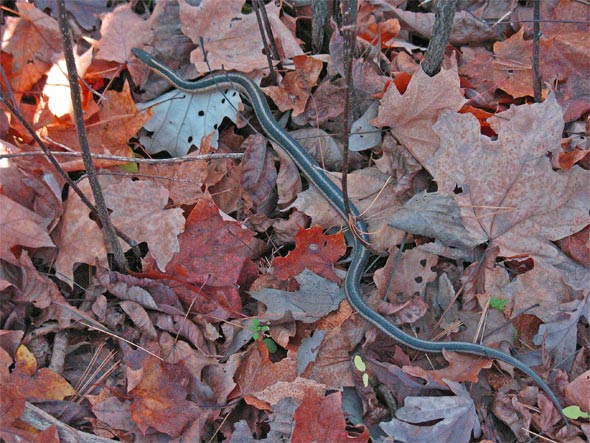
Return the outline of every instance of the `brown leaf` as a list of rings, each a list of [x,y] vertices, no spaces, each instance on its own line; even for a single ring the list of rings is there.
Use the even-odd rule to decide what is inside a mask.
[[[384,297],[395,303],[399,300],[399,293],[403,294],[405,300],[417,295],[422,296],[428,283],[433,282],[436,278],[437,274],[433,271],[433,267],[438,263],[438,257],[425,251],[420,246],[404,252],[396,272],[391,280],[391,276],[396,259],[397,253],[395,249],[391,251],[385,266],[375,272],[374,279],[376,285],[379,290],[380,299]]]
[[[566,404],[579,406],[582,411],[590,412],[590,397],[587,395],[590,391],[590,370],[589,370],[581,374],[568,384],[565,388]]]
[[[197,418],[198,412],[196,405],[186,399],[188,378],[182,364],[173,365],[163,362],[152,356],[148,356],[143,360],[141,381],[128,393],[132,396],[131,411],[131,417],[144,435],[150,427],[173,437],[178,437],[189,423]]]
[[[185,0],[180,0],[180,15],[184,33],[192,39],[195,44],[200,44],[200,38],[204,38],[203,45],[207,52],[207,64],[203,58],[203,52],[200,48],[191,54],[191,60],[196,66],[199,72],[221,69],[248,72],[258,69],[264,69],[268,67],[268,63],[263,51],[263,46],[255,14],[245,15],[241,13],[243,2],[239,0],[233,0],[222,2],[204,2],[199,6],[192,6]],[[280,20],[278,7],[270,4],[265,7],[278,46],[282,49],[281,58],[289,59],[303,53],[293,35]]]
[[[551,242],[574,233],[586,226],[590,202],[584,195],[589,176],[588,171],[575,167],[566,172],[553,172],[547,153],[559,147],[563,128],[562,110],[551,95],[544,103],[514,107],[494,117],[490,123],[499,136],[496,141],[481,135],[476,118],[469,114],[443,113],[434,128],[441,138],[441,146],[426,165],[438,184],[439,191],[453,196],[461,208],[463,223],[473,239],[481,243],[487,241],[500,247],[500,255],[509,256],[524,253],[558,262],[564,259]]]
[[[53,247],[55,246],[48,235],[46,221],[39,215],[1,194],[0,195],[0,212],[1,228],[3,240],[0,243],[0,258],[15,263],[22,247],[30,248]]]
[[[254,233],[233,220],[225,220],[217,207],[210,199],[202,199],[197,202],[186,220],[185,231],[179,236],[180,250],[167,265],[165,273],[160,273],[153,270],[145,272],[146,276],[170,281],[171,285],[182,301],[191,306],[198,312],[208,313],[218,318],[223,318],[231,312],[239,312],[242,303],[237,288],[240,277],[249,271],[249,264],[253,255]],[[149,259],[145,262],[151,266]]]
[[[395,191],[394,185],[385,174],[381,173],[376,167],[368,167],[348,174],[349,197],[363,216],[368,225],[371,248],[377,251],[384,251],[395,245],[400,243],[404,233],[388,226],[387,222],[393,213],[399,209],[399,197]],[[299,194],[292,206],[312,217],[312,222],[326,228],[342,225],[343,220],[331,204],[313,187]],[[340,182],[336,174],[327,176],[340,187]]]
[[[272,154],[269,148],[267,148],[267,139],[263,136],[258,134],[248,137],[243,143],[242,148],[245,149],[244,156],[240,165],[242,171],[241,176],[241,185],[242,195],[253,204],[255,208],[267,201],[273,193],[276,184],[277,174]],[[244,209],[251,209],[248,206]]]
[[[150,117],[150,111],[139,112],[131,96],[129,85],[125,83],[121,92],[110,90],[104,93],[104,99],[101,104],[97,117],[98,121],[88,122],[86,131],[90,148],[93,153],[100,153],[130,157],[132,154],[127,143],[139,130]],[[56,123],[45,128],[45,134],[53,140],[76,150],[80,150],[77,134],[73,123],[66,124]],[[63,167],[68,171],[84,170],[84,165],[81,159],[63,162]],[[121,161],[104,160],[95,162],[96,167],[122,163]]]
[[[11,17],[7,19],[7,25],[5,29],[10,32],[4,34],[3,38],[6,42],[3,51],[14,56],[11,60],[11,65],[8,73],[12,90],[19,94],[26,93],[49,69],[55,55],[63,51],[62,37],[56,21],[28,2],[22,0],[17,2],[17,6],[20,17]]]
[[[445,368],[437,370],[425,370],[416,366],[404,366],[402,369],[407,373],[413,376],[422,378],[427,381],[433,380],[440,385],[446,386],[445,379],[457,382],[462,382],[466,381],[476,383],[479,379],[479,372],[483,369],[489,369],[492,365],[491,360],[459,353],[443,350],[443,356],[449,362],[449,366]]]
[[[359,434],[354,436],[350,435],[346,429],[347,427],[341,404],[342,400],[340,391],[325,397],[320,396],[316,392],[309,390],[302,402],[296,410],[294,415],[295,427],[293,431],[292,438],[292,442],[327,441],[331,441],[335,442],[344,441],[352,441],[365,442],[369,441],[369,430],[363,426]]]
[[[258,393],[278,382],[292,382],[296,377],[296,360],[292,355],[285,358],[278,362],[274,363],[270,360],[268,351],[265,345],[262,341],[258,341],[249,347],[243,358],[242,363],[238,369],[234,378],[238,386],[240,395],[245,397],[247,402],[249,397],[255,404]]]
[[[25,346],[21,345],[18,349],[15,358],[16,369],[10,374],[10,383],[14,384],[22,395],[28,400],[62,400],[68,396],[76,395],[76,392],[70,384],[61,376],[49,369],[45,368],[38,369],[36,360],[34,356]]]
[[[295,71],[291,71],[286,74],[280,86],[271,86],[264,88],[264,92],[271,97],[273,101],[283,113],[293,109],[293,116],[297,116],[301,114],[305,111],[306,104],[311,94],[312,89],[316,84],[323,66],[321,61],[309,56],[301,55],[293,58]]]
[[[378,127],[390,126],[393,134],[412,154],[419,161],[423,163],[432,156],[440,144],[439,137],[433,129],[433,125],[444,110],[458,111],[465,101],[460,91],[456,62],[448,69],[443,69],[433,77],[429,77],[420,68],[415,72],[404,94],[400,94],[394,85],[390,85],[381,101],[378,117],[371,122]]]
[[[150,21],[143,19],[133,11],[131,5],[127,4],[123,4],[118,6],[115,10],[106,14],[102,18],[102,22],[100,31],[101,37],[96,46],[97,48],[96,58],[98,59],[116,62],[124,64],[128,59],[132,48],[143,46],[143,43],[151,40],[151,34]]]
[[[137,242],[147,241],[151,255],[162,270],[179,248],[177,237],[184,229],[184,218],[180,208],[166,208],[168,201],[168,191],[153,182],[124,179],[118,182],[101,176],[100,181],[102,185],[107,207],[112,211],[111,218],[113,224]],[[72,194],[66,203],[59,239],[60,250],[55,265],[56,269],[61,273],[61,278],[68,282],[71,277],[74,263],[87,263],[93,265],[97,263],[106,267],[106,251],[102,234],[94,221],[90,219],[88,208],[82,203],[77,195]],[[87,195],[91,195],[88,182],[84,181],[79,186]]]

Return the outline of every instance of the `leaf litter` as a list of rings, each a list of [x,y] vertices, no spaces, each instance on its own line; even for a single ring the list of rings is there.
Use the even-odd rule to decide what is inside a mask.
[[[109,269],[108,250],[95,219],[42,156],[30,134],[8,111],[2,115],[0,154],[20,154],[2,159],[0,178],[0,270],[2,438],[57,442],[60,421],[36,435],[18,419],[35,404],[58,416],[67,425],[108,439],[176,441],[376,440],[419,441],[525,440],[533,431],[558,441],[581,436],[586,425],[563,428],[551,403],[527,379],[491,368],[488,360],[446,352],[427,363],[424,354],[398,345],[361,320],[344,300],[341,285],[348,264],[342,233],[322,233],[342,227],[343,222],[316,189],[304,182],[289,157],[268,149],[247,104],[239,106],[235,125],[218,118],[209,129],[174,140],[179,128],[190,126],[207,102],[196,109],[143,110],[148,99],[159,97],[170,88],[130,56],[132,47],[143,47],[188,79],[215,69],[236,70],[266,81],[268,65],[255,16],[240,0],[200,4],[158,2],[151,14],[127,4],[109,10],[95,2],[69,4],[70,17],[83,27],[77,29],[85,117],[91,153],[135,157],[151,154],[192,157],[198,152],[245,153],[242,162],[230,159],[132,167],[119,160],[95,160],[112,222],[139,245],[143,255],[129,276]],[[429,39],[434,12],[401,6],[401,2],[359,1],[358,46],[367,50],[353,65],[357,104],[349,178],[349,196],[367,220],[374,259],[362,283],[369,304],[395,324],[428,340],[480,340],[521,357],[549,382],[563,403],[587,412],[589,349],[582,337],[590,318],[589,168],[587,66],[583,61],[587,45],[590,8],[577,1],[542,2],[541,70],[544,101],[532,104],[530,7],[506,1],[480,7],[476,1],[459,9],[442,72],[430,78],[418,67],[425,52],[416,36]],[[345,93],[342,37],[334,31],[327,52],[304,55],[299,29],[307,11],[282,8],[270,3],[265,9],[287,72],[264,89],[281,124],[299,140],[338,185],[342,168]],[[58,154],[79,149],[63,72],[62,39],[52,6],[18,1],[3,30],[3,93],[10,86],[23,114],[87,195],[91,195],[82,160]],[[150,148],[140,133],[153,111],[173,135],[156,134],[159,148]],[[358,354],[367,365],[361,377],[351,360]],[[509,427],[488,427],[492,414]],[[279,348],[270,354],[265,339]]]

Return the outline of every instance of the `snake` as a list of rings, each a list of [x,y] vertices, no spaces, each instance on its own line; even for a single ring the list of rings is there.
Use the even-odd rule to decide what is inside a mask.
[[[361,317],[393,339],[417,351],[441,353],[443,350],[469,354],[502,361],[518,369],[533,379],[538,386],[545,392],[565,420],[569,424],[556,395],[540,376],[524,363],[512,356],[497,349],[474,343],[455,341],[436,342],[422,339],[408,334],[371,308],[363,298],[360,285],[371,252],[366,246],[369,242],[367,226],[354,204],[348,203],[348,209],[340,189],[325,173],[306,150],[284,129],[276,121],[262,91],[254,81],[242,73],[234,72],[224,72],[210,75],[195,81],[184,80],[169,67],[159,61],[143,49],[133,48],[131,53],[153,71],[169,81],[175,88],[191,93],[210,93],[216,91],[236,90],[247,98],[265,135],[291,158],[306,178],[334,208],[344,220],[352,224],[346,240],[351,248],[350,263],[343,285],[345,296],[349,304]],[[349,234],[353,230],[356,235]]]

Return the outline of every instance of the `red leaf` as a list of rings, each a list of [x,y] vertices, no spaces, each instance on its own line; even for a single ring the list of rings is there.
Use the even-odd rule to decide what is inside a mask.
[[[333,264],[346,252],[346,245],[342,232],[332,235],[324,235],[320,226],[316,226],[309,229],[304,229],[299,231],[295,238],[296,248],[285,257],[278,257],[273,261],[274,273],[279,279],[287,279],[299,274],[306,268],[332,281],[339,282],[340,280],[333,270]]]

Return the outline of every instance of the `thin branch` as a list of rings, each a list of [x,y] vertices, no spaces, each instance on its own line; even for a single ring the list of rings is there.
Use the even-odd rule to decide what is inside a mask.
[[[539,66],[540,60],[540,38],[541,34],[540,29],[540,9],[541,7],[540,0],[534,0],[533,9],[533,16],[534,20],[533,31],[533,45],[532,68],[534,98],[536,103],[540,103],[542,98],[542,84]]]
[[[192,156],[187,156],[165,159],[154,159],[132,158],[121,156],[117,156],[102,154],[91,154],[92,159],[98,159],[144,164],[170,164],[197,161],[203,161],[223,159],[239,159],[243,158],[244,153],[221,153],[219,154],[204,154]],[[25,152],[7,154],[0,154],[0,159],[9,158],[27,157],[44,156],[49,157],[45,152],[39,151]],[[55,152],[51,151],[51,156],[72,157],[81,157],[83,153],[77,152]]]
[[[101,224],[104,241],[110,248],[113,253],[117,270],[123,271],[127,269],[127,262],[121,246],[117,238],[115,230],[112,225],[100,184],[96,175],[96,170],[90,154],[90,148],[88,142],[85,125],[79,86],[79,79],[75,62],[65,0],[58,0],[58,21],[64,44],[64,55],[66,63],[76,130],[84,163],[96,204],[97,212]]]
[[[352,122],[352,106],[354,99],[354,91],[352,75],[352,67],[356,37],[357,0],[342,0],[341,4],[342,22],[342,30],[344,42],[343,54],[344,70],[344,74],[346,82],[346,95],[344,109],[345,131],[343,157],[342,186],[343,200],[346,213],[351,214],[349,197],[348,196],[348,182],[349,150],[349,138]]]

